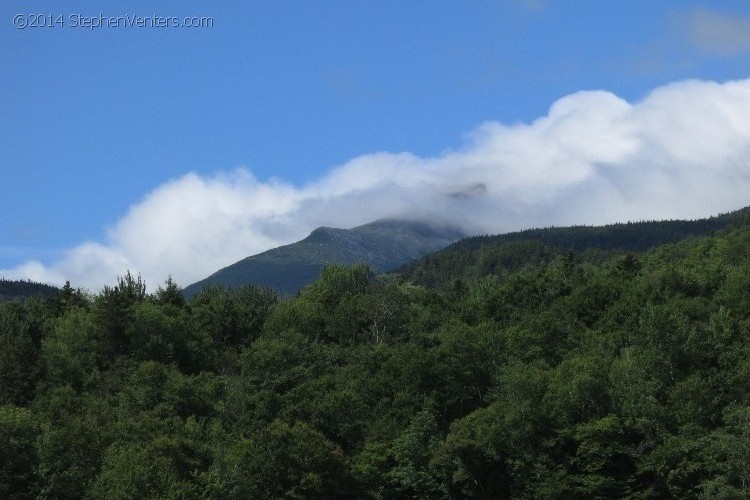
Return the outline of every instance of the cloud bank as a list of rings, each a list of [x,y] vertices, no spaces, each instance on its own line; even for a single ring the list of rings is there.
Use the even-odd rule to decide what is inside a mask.
[[[497,233],[538,226],[607,223],[618,221],[702,217],[739,208],[750,203],[750,80],[726,82],[684,81],[657,88],[639,102],[630,103],[607,91],[588,91],[567,95],[553,104],[546,116],[521,124],[484,123],[465,137],[462,147],[430,158],[406,153],[374,153],[354,158],[305,186],[295,186],[280,180],[259,181],[245,168],[208,177],[191,173],[155,188],[108,231],[105,243],[88,242],[67,251],[60,260],[48,265],[29,261],[14,269],[0,270],[0,276],[58,283],[67,280],[95,291],[127,270],[141,273],[152,288],[171,275],[184,286],[244,257],[301,239],[317,226],[351,227],[385,217],[402,217],[456,225],[473,234]]]

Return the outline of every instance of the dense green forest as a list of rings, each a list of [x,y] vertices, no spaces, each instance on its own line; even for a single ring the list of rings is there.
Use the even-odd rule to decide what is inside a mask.
[[[274,292],[251,286],[230,290],[208,287],[187,302],[171,279],[150,295],[139,278],[127,275],[94,297],[67,286],[53,297],[0,305],[0,498],[582,498],[613,497],[750,498],[750,227],[746,221],[713,236],[695,237],[642,252],[570,249],[537,241],[506,242],[494,248],[508,257],[482,267],[478,254],[491,253],[484,244],[451,265],[451,280],[423,265],[420,280],[437,286],[427,288],[399,275],[376,276],[365,266],[326,266],[319,279],[293,298],[281,301]]]

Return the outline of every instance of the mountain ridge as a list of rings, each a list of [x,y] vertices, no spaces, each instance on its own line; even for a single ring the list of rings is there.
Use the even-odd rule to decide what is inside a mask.
[[[743,226],[750,225],[750,206],[738,210],[701,219],[624,222],[598,226],[580,225],[564,227],[535,228],[493,235],[471,236],[455,242],[435,252],[427,254],[395,270],[402,278],[423,286],[444,286],[456,278],[471,279],[490,274],[501,274],[515,270],[525,265],[536,265],[568,252],[591,254],[587,258],[606,258],[607,254],[622,252],[639,253],[666,244],[673,244],[691,237],[709,236]]]
[[[244,258],[185,288],[185,297],[191,297],[210,284],[234,287],[252,284],[273,288],[283,295],[292,295],[317,278],[323,266],[329,263],[346,264],[367,263],[375,272],[395,271],[406,279],[425,285],[436,285],[452,274],[458,261],[471,265],[471,261],[495,261],[490,267],[515,267],[529,261],[544,260],[563,250],[582,251],[592,250],[611,251],[618,250],[639,252],[667,243],[674,243],[689,237],[708,235],[750,220],[750,206],[739,210],[702,219],[624,222],[599,226],[577,225],[566,227],[534,228],[502,234],[469,236],[456,227],[404,219],[382,219],[349,229],[322,226],[315,229],[304,239]],[[489,260],[486,248],[496,248]],[[426,272],[434,276],[428,280],[421,278]]]
[[[411,220],[395,219],[382,219],[349,229],[344,229],[322,226],[314,230],[305,238],[297,242],[275,248],[242,259],[185,288],[184,295],[190,298],[207,285],[214,284],[231,287],[253,284],[273,288],[283,295],[290,295],[316,279],[324,265],[329,263],[346,264],[367,263],[375,272],[386,272],[401,266],[432,251],[438,250],[466,236],[463,232],[454,227]]]
[[[0,278],[0,302],[9,301],[22,301],[34,297],[38,297],[45,298],[54,295],[59,292],[58,288],[48,284],[35,282],[28,280],[9,280],[4,278]]]

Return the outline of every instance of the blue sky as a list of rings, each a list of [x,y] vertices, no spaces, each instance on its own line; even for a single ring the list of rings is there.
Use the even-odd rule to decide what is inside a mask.
[[[161,280],[171,271],[186,284],[209,269],[266,248],[294,240],[319,223],[344,227],[381,215],[400,215],[384,209],[353,215],[332,200],[340,179],[382,171],[398,177],[400,169],[438,172],[440,166],[424,166],[426,160],[442,161],[481,142],[483,122],[511,128],[547,117],[554,102],[581,91],[603,90],[629,103],[641,102],[655,90],[692,79],[721,83],[750,77],[750,2],[509,0],[493,2],[338,2],[116,1],[4,0],[0,5],[0,214],[0,269],[4,275],[56,282],[69,277],[95,289],[129,266]],[[187,219],[178,223],[196,228],[196,234],[175,236],[174,245],[200,246],[201,237],[231,238],[232,228],[247,232],[225,245],[231,252],[172,256],[167,242],[150,241],[175,218],[158,196],[181,189],[180,204],[191,205],[188,187],[244,192],[253,199],[218,213],[232,213],[229,221]],[[504,230],[527,224],[607,222],[572,214],[563,219],[549,216],[566,198],[538,200],[530,213],[526,204],[542,198],[532,191],[513,206],[483,205],[482,212],[496,208],[506,215],[534,213],[503,225],[476,224],[475,231]],[[208,16],[214,25],[208,28],[103,27],[92,29],[70,26],[75,16]],[[694,211],[675,205],[650,205],[650,212],[613,211],[609,219],[710,214],[727,206],[697,202],[710,196],[697,196]],[[293,224],[294,211],[281,213],[256,204],[259,189],[287,196],[269,199],[272,205],[302,206],[315,216]],[[37,14],[62,16],[62,26],[16,28],[13,18]],[[361,205],[374,202],[376,191],[368,191],[359,199],[352,195],[345,200]],[[155,225],[153,231],[137,234],[137,214]],[[160,250],[135,257],[137,239]],[[388,201],[408,213],[421,211],[400,198]],[[194,273],[178,262],[205,261]],[[88,247],[101,264],[87,266]],[[212,233],[208,226],[225,224],[226,232]],[[742,115],[727,122],[750,126]],[[613,100],[585,104],[607,107]],[[748,173],[743,162],[735,176]],[[304,197],[314,191],[315,204]],[[367,166],[352,166],[361,157]]]

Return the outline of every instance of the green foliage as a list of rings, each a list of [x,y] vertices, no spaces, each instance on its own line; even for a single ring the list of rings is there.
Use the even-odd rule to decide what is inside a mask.
[[[39,487],[39,478],[37,473],[38,461],[35,443],[39,430],[35,417],[30,410],[11,406],[0,406],[0,497],[8,499],[18,499],[35,498]]]
[[[32,396],[34,383],[36,378],[38,353],[32,335],[29,323],[24,317],[23,311],[17,306],[6,304],[0,304],[0,381],[0,404],[23,404],[28,402]]]
[[[430,461],[440,445],[442,438],[439,427],[432,409],[426,408],[416,414],[406,428],[391,443],[369,442],[355,458],[353,469],[362,485],[368,489],[375,498],[445,498],[448,493],[441,481],[440,472]]]
[[[136,279],[128,271],[125,277],[118,277],[118,285],[113,287],[105,286],[101,294],[96,301],[97,320],[100,328],[104,333],[110,356],[115,357],[129,352],[131,348],[131,342],[129,329],[132,323],[132,316],[135,305],[146,300],[146,286],[139,275]]]
[[[171,276],[169,276],[165,283],[165,288],[159,287],[154,295],[155,302],[160,305],[171,305],[181,309],[185,304],[185,300],[182,289],[174,282]]]
[[[238,289],[229,290],[216,286],[205,287],[190,303],[191,316],[195,325],[199,331],[210,333],[214,341],[226,345],[236,346],[247,343],[253,340],[260,334],[261,328],[277,301],[277,295],[270,290],[249,285]]]
[[[228,453],[224,481],[227,497],[239,499],[250,498],[326,499],[345,498],[351,495],[344,455],[340,448],[304,423],[298,422],[292,425],[276,420],[249,438],[236,443]]]
[[[572,486],[577,496],[589,498],[606,498],[625,497],[630,491],[630,480],[635,468],[621,422],[616,415],[608,415],[598,419],[593,419],[576,426],[573,435],[576,445],[575,456],[572,463],[575,473],[571,477]]]
[[[45,385],[49,386],[64,385],[69,385],[77,389],[85,388],[92,382],[92,378],[97,375],[97,369],[101,361],[100,347],[96,327],[91,314],[79,309],[74,309],[65,314],[56,321],[52,330],[42,342],[41,359],[46,375]]]
[[[178,428],[170,434],[158,434],[149,440],[119,440],[109,446],[103,456],[101,468],[89,490],[89,495],[94,498],[114,498],[119,499],[142,498],[195,498],[208,497],[214,491],[211,482],[211,476],[208,470],[209,453],[208,446],[204,445],[207,435],[190,428],[196,426],[195,421],[187,421],[184,427]]]
[[[112,420],[112,410],[107,401],[92,395],[78,395],[69,385],[53,389],[35,402],[34,408],[42,417],[40,425],[41,432],[36,444],[39,461],[39,471],[41,478],[41,496],[47,498],[80,498],[85,495],[100,466],[102,452],[109,438],[110,427]]]

